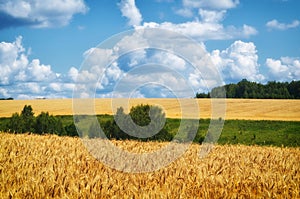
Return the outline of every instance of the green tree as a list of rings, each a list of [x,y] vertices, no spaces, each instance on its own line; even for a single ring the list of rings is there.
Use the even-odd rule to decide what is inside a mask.
[[[106,121],[103,126],[103,130],[108,138],[123,139],[127,139],[150,140],[171,140],[172,136],[164,127],[165,115],[160,107],[140,104],[142,105],[137,105],[139,106],[132,107],[129,114],[125,114],[122,107],[118,108],[116,113],[114,117],[116,119],[113,121]],[[130,132],[138,136],[136,137],[126,134]],[[148,137],[148,135],[152,135],[153,132],[159,132],[151,137]],[[139,135],[143,135],[140,138]]]
[[[213,88],[211,92],[211,97],[220,97],[221,91],[225,86],[226,94],[226,98],[239,98],[262,99],[300,99],[300,81],[284,82],[269,81],[267,84],[263,84],[249,81],[246,78],[235,84],[229,84],[224,86]],[[202,94],[198,94],[197,92],[196,97],[197,99],[205,96]]]
[[[201,93],[196,93],[196,98],[210,98],[210,97],[209,93],[205,93],[203,92]]]
[[[289,92],[291,96],[291,98],[298,99],[300,99],[300,81],[292,81],[287,87]]]
[[[51,134],[62,135],[66,135],[66,132],[60,119],[52,115],[50,116],[48,112],[43,112],[37,116],[36,119],[35,128],[35,132],[38,134],[44,134],[46,133]]]
[[[74,123],[71,124],[66,126],[65,129],[66,135],[74,137],[79,135],[78,134],[76,127]]]
[[[145,105],[141,104],[131,108],[131,109],[129,114],[132,119],[134,123],[140,126],[146,126],[151,122],[150,113],[150,105]]]
[[[9,132],[14,133],[22,133],[24,128],[24,123],[21,117],[18,113],[14,113],[11,118],[8,124],[7,128]]]
[[[49,130],[50,126],[49,115],[47,111],[47,113],[43,112],[41,114],[37,116],[36,121],[35,128],[35,132],[38,134],[50,133]]]
[[[22,111],[20,116],[22,120],[23,123],[22,128],[22,133],[29,132],[34,132],[34,121],[35,123],[34,118],[35,120],[34,115],[34,113],[32,107],[29,105],[25,105]]]

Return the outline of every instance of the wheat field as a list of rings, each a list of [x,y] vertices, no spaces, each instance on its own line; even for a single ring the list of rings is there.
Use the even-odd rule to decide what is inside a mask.
[[[232,146],[216,146],[209,155],[201,159],[197,156],[200,145],[192,144],[189,150],[184,155],[168,166],[155,172],[137,174],[123,173],[110,168],[93,158],[87,151],[79,138],[61,137],[50,135],[43,136],[23,134],[14,135],[0,132],[0,198],[300,198],[300,148],[265,147],[236,145]],[[138,153],[162,146],[165,143],[126,141],[112,141],[117,145],[132,152]]]
[[[236,119],[259,120],[272,120],[295,121],[300,121],[300,100],[281,100],[259,99],[226,99],[224,106],[226,106],[226,119]],[[72,99],[48,99],[44,100],[0,100],[0,117],[9,117],[16,112],[20,112],[25,105],[31,105],[35,113],[38,114],[43,111],[47,111],[51,114],[56,115],[73,115],[72,103]],[[164,110],[168,118],[181,118],[181,113],[180,102],[176,99],[129,99],[129,108],[141,104],[148,104],[161,106]],[[185,102],[186,107],[189,107],[191,103],[197,102],[199,108],[199,118],[211,118],[211,99],[190,99]],[[95,99],[95,106],[96,114],[113,114],[115,110],[112,109],[112,99]]]

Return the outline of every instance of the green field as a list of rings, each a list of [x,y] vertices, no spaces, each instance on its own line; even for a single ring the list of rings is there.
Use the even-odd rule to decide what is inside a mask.
[[[300,122],[294,121],[285,121],[247,120],[226,120],[220,137],[217,144],[233,144],[256,145],[277,146],[300,147]],[[201,143],[207,132],[210,121],[209,119],[200,119],[198,132],[194,140],[195,143]],[[177,133],[178,128],[181,121],[180,119],[167,119],[166,122],[165,127],[170,134],[174,135]],[[66,126],[72,124],[73,120],[73,116],[55,116],[59,117],[65,127]],[[101,125],[105,122],[109,120],[113,120],[113,116],[107,115],[97,115],[98,119]],[[9,118],[0,118],[0,130],[4,131]]]

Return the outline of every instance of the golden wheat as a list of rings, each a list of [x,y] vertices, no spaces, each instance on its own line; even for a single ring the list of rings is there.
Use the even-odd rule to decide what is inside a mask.
[[[277,120],[296,121],[300,121],[300,100],[280,100],[258,99],[226,99],[226,119],[238,119],[261,120]],[[20,112],[25,105],[31,105],[35,113],[38,114],[43,111],[47,111],[51,114],[56,115],[73,115],[72,104],[72,99],[48,99],[46,100],[0,100],[0,117],[9,117],[16,112]],[[135,106],[142,103],[144,104],[159,105],[165,110],[167,118],[180,118],[181,114],[180,102],[176,99],[129,99],[129,107]],[[95,99],[95,106],[96,114],[112,114],[116,112],[112,110],[112,99]],[[211,99],[195,99],[199,106],[200,110],[200,118],[211,118]],[[188,103],[186,107],[191,107]],[[192,99],[188,102],[193,103]]]
[[[300,148],[289,148],[246,146],[237,145],[233,146],[216,146],[210,154],[204,158],[198,158],[199,145],[193,143],[186,154],[168,166],[155,172],[137,174],[123,173],[110,168],[93,158],[87,151],[79,138],[60,137],[52,135],[41,136],[35,135],[17,135],[0,133],[0,198],[124,198],[256,198],[300,198]],[[135,152],[142,152],[165,144],[154,142],[142,143],[134,141],[113,141],[114,144]]]

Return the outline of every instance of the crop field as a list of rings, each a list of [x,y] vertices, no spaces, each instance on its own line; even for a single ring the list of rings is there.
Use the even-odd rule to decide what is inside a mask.
[[[79,138],[61,137],[50,135],[43,136],[23,134],[16,135],[12,134],[0,133],[0,198],[135,198],[268,198],[300,198],[300,148],[266,147],[235,145],[216,146],[205,158],[198,158],[199,144],[192,144],[189,150],[184,155],[168,166],[155,172],[136,174],[119,172],[104,165],[92,157],[87,151]],[[117,145],[128,151],[139,153],[163,146],[166,143],[156,142],[112,141]]]
[[[300,121],[300,100],[282,100],[260,99],[226,99],[226,119],[264,120]],[[4,100],[0,101],[0,117],[10,117],[13,113],[18,112],[26,105],[31,105],[36,114],[38,114],[43,111],[47,111],[51,114],[56,115],[73,115],[72,103],[72,99],[49,99],[44,100]],[[129,103],[129,107],[135,106],[141,104],[157,105],[163,108],[168,118],[181,118],[181,113],[180,102],[176,99],[130,99]],[[112,99],[95,99],[95,108],[96,114],[113,114],[112,103]],[[198,103],[200,111],[199,114],[199,118],[211,118],[211,99],[193,99]],[[190,104],[194,101],[191,99],[184,102],[187,108]],[[122,100],[121,98],[116,100]]]

